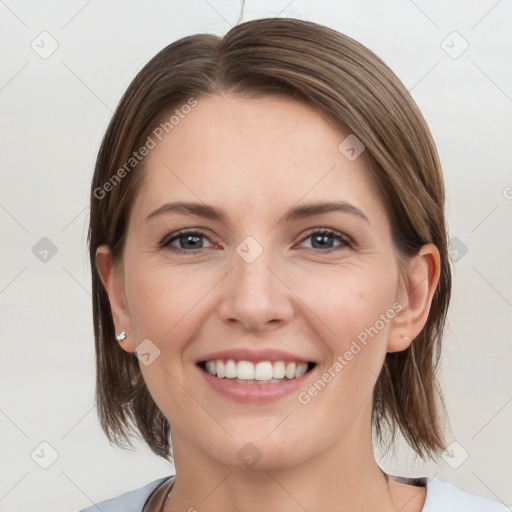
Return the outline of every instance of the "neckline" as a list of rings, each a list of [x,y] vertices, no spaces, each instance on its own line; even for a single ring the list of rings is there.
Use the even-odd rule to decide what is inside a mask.
[[[388,474],[387,473],[387,477],[392,479],[400,483],[402,483],[419,487],[427,487],[427,484],[429,477],[405,477]]]
[[[160,484],[156,486],[147,498],[142,508],[142,512],[164,512],[166,501],[174,485],[176,475],[172,475],[167,478],[164,478]]]
[[[166,502],[174,486],[176,475],[171,475],[155,488],[146,501],[142,510],[144,512],[151,512],[148,507],[158,505],[158,512],[164,512]],[[401,483],[418,487],[423,487],[427,488],[427,494],[428,492],[427,484],[429,479],[427,476],[421,477],[405,477],[386,473],[387,477]]]

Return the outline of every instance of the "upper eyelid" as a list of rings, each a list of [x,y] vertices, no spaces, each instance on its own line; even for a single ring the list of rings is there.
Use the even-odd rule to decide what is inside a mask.
[[[348,235],[332,228],[317,227],[307,231],[306,234],[301,237],[300,242],[304,241],[308,238],[313,234],[318,232],[322,233],[323,232],[341,240],[344,244],[352,248],[355,244],[354,240]],[[323,252],[329,252],[327,251],[320,251]]]
[[[168,244],[172,241],[174,241],[178,239],[182,236],[188,235],[199,234],[208,239],[212,243],[211,237],[200,228],[185,228],[185,229],[170,233],[163,238],[159,245],[163,246]]]

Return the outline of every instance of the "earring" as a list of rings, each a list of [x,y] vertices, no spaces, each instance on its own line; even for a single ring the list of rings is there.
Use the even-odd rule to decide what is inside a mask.
[[[405,341],[409,341],[410,338],[406,337],[402,335],[400,335]]]
[[[126,340],[126,335],[125,331],[123,331],[116,336],[116,340],[119,342],[124,340],[125,338]]]

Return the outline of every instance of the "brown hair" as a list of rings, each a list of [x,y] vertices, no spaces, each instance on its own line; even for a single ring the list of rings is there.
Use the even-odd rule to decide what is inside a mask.
[[[228,91],[248,98],[273,94],[294,98],[318,108],[334,122],[355,134],[366,147],[365,153],[390,211],[395,249],[400,264],[415,255],[423,244],[431,242],[437,246],[441,259],[441,274],[425,327],[406,350],[386,354],[384,365],[374,388],[373,419],[380,442],[386,431],[393,442],[398,429],[415,452],[423,458],[434,455],[445,448],[441,413],[447,412],[436,377],[442,336],[451,290],[451,274],[447,251],[447,237],[444,215],[444,189],[440,163],[432,136],[420,111],[399,79],[373,52],[351,38],[325,26],[295,19],[267,18],[242,23],[232,28],[224,37],[202,34],[182,38],[163,49],[142,68],[125,92],[106,131],[98,155],[91,188],[90,223],[88,236],[92,274],[93,311],[97,370],[96,399],[101,425],[110,441],[122,447],[130,447],[132,434],[140,434],[157,455],[170,459],[170,425],[154,402],[144,382],[136,356],[121,349],[116,342],[109,300],[98,273],[95,262],[96,248],[103,243],[110,247],[115,266],[121,261],[131,205],[143,178],[144,161],[137,165],[133,155],[145,142],[166,113],[202,95]]]

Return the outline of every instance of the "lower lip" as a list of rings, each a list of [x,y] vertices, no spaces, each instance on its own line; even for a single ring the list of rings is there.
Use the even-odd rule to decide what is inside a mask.
[[[253,384],[244,384],[238,383],[235,379],[223,378],[219,378],[209,374],[199,367],[197,367],[198,371],[202,374],[207,384],[215,391],[228,398],[238,402],[247,403],[253,403],[257,404],[270,402],[304,389],[306,381],[316,369],[316,365],[313,369],[297,378],[277,383]]]

